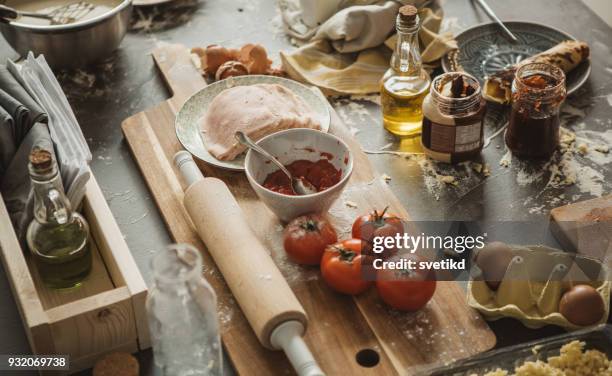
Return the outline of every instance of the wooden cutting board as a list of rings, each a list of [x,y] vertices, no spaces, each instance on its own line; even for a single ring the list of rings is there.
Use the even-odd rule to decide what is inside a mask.
[[[413,374],[438,365],[486,351],[495,345],[496,338],[480,315],[466,305],[465,293],[456,282],[439,282],[434,298],[424,309],[415,313],[401,313],[389,309],[379,299],[374,288],[355,298],[338,294],[329,289],[319,277],[318,268],[301,267],[286,260],[282,247],[282,227],[277,218],[257,199],[244,174],[220,170],[201,164],[204,175],[217,177],[225,181],[243,209],[254,231],[268,249],[309,316],[309,326],[305,338],[323,370],[329,375]],[[172,162],[173,155],[182,148],[175,135],[174,123],[175,115],[187,98],[207,84],[193,65],[186,47],[179,45],[166,45],[154,50],[153,56],[173,95],[171,99],[125,120],[121,127],[172,236],[176,242],[193,244],[203,251],[206,277],[218,294],[223,343],[237,372],[242,375],[293,374],[291,368],[283,353],[266,350],[260,345],[195,231],[183,206],[183,184]],[[330,218],[343,237],[349,233],[352,220],[359,214],[389,205],[392,212],[408,219],[408,214],[384,182],[378,177],[359,145],[334,112],[330,131],[347,141],[355,157],[354,173],[343,195],[330,210]],[[380,360],[374,368],[363,367],[357,361],[357,354],[366,349],[375,350]],[[373,352],[365,351],[359,358],[371,358]],[[355,203],[357,207],[348,207],[347,202]]]
[[[551,211],[551,230],[563,247],[595,258],[605,263],[612,269],[612,195],[584,201],[556,208]]]

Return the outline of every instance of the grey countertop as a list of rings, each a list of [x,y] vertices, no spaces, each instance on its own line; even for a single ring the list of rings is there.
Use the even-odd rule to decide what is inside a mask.
[[[204,46],[214,43],[236,47],[249,42],[263,44],[278,62],[278,51],[293,48],[283,32],[280,17],[273,0],[183,0],[163,6],[135,9],[131,30],[118,50],[107,61],[85,69],[58,73],[58,77],[73,107],[94,156],[92,168],[145,280],[150,281],[149,262],[152,255],[170,242],[163,221],[132,157],[120,127],[122,120],[166,99],[169,95],[149,53],[159,42],[182,43],[188,46]],[[611,155],[589,153],[585,156],[575,155],[561,166],[576,175],[576,184],[565,186],[553,183],[549,177],[555,168],[513,160],[509,167],[499,165],[505,154],[502,137],[497,137],[483,153],[481,163],[489,166],[492,175],[486,177],[474,171],[470,165],[452,167],[428,163],[423,157],[407,158],[383,154],[373,154],[369,156],[378,171],[391,177],[390,187],[415,219],[482,219],[491,221],[526,220],[545,222],[552,207],[609,193],[612,186]],[[612,144],[612,29],[582,4],[573,0],[517,0],[512,2],[492,1],[492,5],[503,19],[539,22],[559,28],[589,43],[592,49],[593,70],[588,83],[568,100],[563,113],[563,125],[598,143]],[[356,98],[335,98],[332,103],[348,126],[353,128],[364,149],[370,151],[402,149],[396,139],[382,129],[377,96]],[[22,354],[31,352],[4,272],[0,271],[0,354]],[[443,4],[446,15],[445,26],[454,32],[490,20],[469,0],[446,0]],[[490,323],[502,346],[560,333],[560,329],[551,326],[531,331],[512,319],[505,319]],[[18,57],[4,41],[0,39],[0,59]],[[150,350],[140,354],[145,375],[152,373]],[[439,180],[440,175],[456,176],[457,185],[447,185]],[[491,133],[500,125],[499,120],[489,119],[486,132]]]

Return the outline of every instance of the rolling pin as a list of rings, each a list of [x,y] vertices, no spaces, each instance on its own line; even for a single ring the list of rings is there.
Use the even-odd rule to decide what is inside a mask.
[[[175,155],[174,162],[187,184],[184,199],[184,205],[202,239],[261,344],[268,349],[284,351],[299,376],[320,376],[324,375],[302,338],[307,326],[307,318],[306,313],[269,254],[251,230],[240,207],[224,182],[215,178],[205,178],[188,152],[182,151]]]

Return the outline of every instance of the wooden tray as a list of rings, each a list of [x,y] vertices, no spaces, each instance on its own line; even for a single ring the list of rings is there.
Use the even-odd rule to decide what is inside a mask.
[[[92,272],[80,288],[72,291],[56,291],[44,286],[31,259],[29,250],[22,250],[9,218],[4,202],[0,195],[0,253],[27,335],[33,353],[42,355],[57,354],[70,355],[70,373],[92,367],[95,361],[106,353],[114,351],[134,352],[150,347],[145,308],[147,288],[99,187],[93,176],[87,184],[83,207],[83,213],[89,224],[92,237],[91,241],[93,256]]]
[[[318,268],[304,268],[286,261],[281,244],[282,227],[275,216],[258,200],[243,174],[218,170],[202,164],[200,168],[206,176],[217,176],[226,182],[240,204],[255,232],[272,255],[309,316],[309,327],[305,338],[323,370],[329,375],[412,374],[438,364],[466,357],[492,348],[497,340],[480,315],[466,305],[466,294],[456,282],[440,282],[433,300],[420,312],[404,314],[390,310],[378,298],[375,289],[355,298],[340,295],[329,289],[319,277]],[[182,149],[175,135],[174,123],[175,115],[187,98],[207,84],[192,64],[186,47],[179,45],[165,45],[153,51],[153,56],[174,97],[155,107],[126,119],[123,124],[123,131],[172,236],[176,242],[190,243],[202,250],[206,267],[205,275],[218,294],[224,345],[237,372],[243,375],[266,375],[292,373],[291,368],[283,353],[268,351],[260,345],[195,231],[182,204],[183,184],[172,163],[173,154]],[[384,182],[376,176],[365,154],[334,112],[330,131],[346,140],[355,156],[355,169],[346,191],[330,211],[330,219],[345,237],[356,215],[389,205],[392,211],[408,219],[408,214]],[[361,367],[356,360],[356,354],[365,349],[372,349],[380,355],[380,362],[374,368]],[[348,200],[357,204],[357,209],[346,206]]]

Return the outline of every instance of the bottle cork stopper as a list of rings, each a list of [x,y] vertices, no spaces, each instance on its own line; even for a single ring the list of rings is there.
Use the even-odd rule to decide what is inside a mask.
[[[47,150],[41,148],[35,147],[31,152],[29,156],[29,160],[31,164],[33,169],[40,171],[44,171],[49,169],[52,167],[53,161],[52,154]]]
[[[405,5],[399,8],[399,15],[402,22],[409,23],[414,23],[418,14],[418,12],[417,8],[412,5]]]

